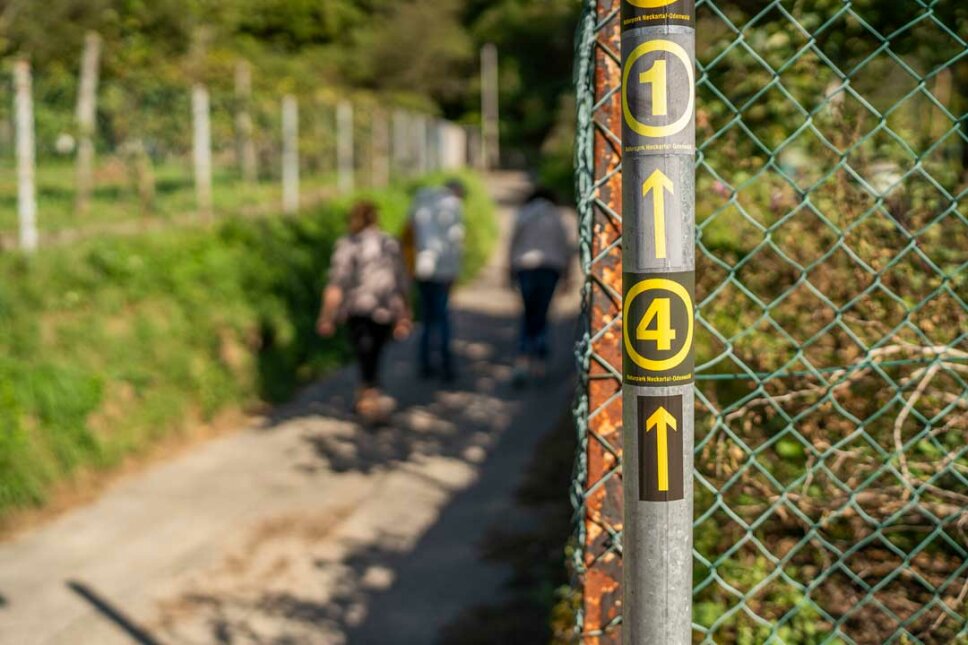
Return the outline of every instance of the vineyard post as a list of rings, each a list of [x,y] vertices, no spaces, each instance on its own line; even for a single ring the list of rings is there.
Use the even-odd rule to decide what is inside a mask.
[[[93,138],[96,125],[96,106],[101,39],[97,32],[87,32],[84,41],[76,113],[78,136],[76,163],[76,180],[75,211],[79,214],[84,214],[89,210],[93,183],[93,172],[95,149]]]
[[[30,62],[24,58],[14,63],[16,138],[18,198],[19,241],[21,249],[29,253],[35,252],[38,245],[36,188],[35,183],[35,142],[32,88],[32,78]]]
[[[193,152],[194,171],[197,208],[200,215],[204,218],[210,218],[212,214],[212,168],[209,93],[204,85],[197,83],[192,87]]]
[[[285,95],[282,102],[282,132],[283,136],[282,159],[282,176],[283,210],[284,214],[295,214],[299,208],[299,166],[298,103],[296,97],[292,95]]]
[[[336,117],[338,188],[341,193],[349,193],[354,189],[355,181],[354,138],[354,113],[352,103],[346,100],[341,100],[337,106]]]

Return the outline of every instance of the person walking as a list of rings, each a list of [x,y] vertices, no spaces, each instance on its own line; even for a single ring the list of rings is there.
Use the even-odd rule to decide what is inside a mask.
[[[411,318],[408,302],[409,285],[399,242],[379,229],[377,206],[370,201],[360,201],[350,211],[348,221],[349,232],[337,241],[332,257],[328,278],[317,323],[317,332],[324,337],[333,337],[338,324],[345,323],[360,370],[360,386],[357,393],[354,410],[363,417],[374,420],[389,412],[392,402],[380,393],[380,358],[385,347],[392,338],[400,340],[410,334]]]
[[[509,248],[509,264],[512,284],[516,284],[523,302],[523,311],[518,350],[513,375],[514,383],[523,384],[529,376],[536,379],[544,378],[549,351],[548,334],[548,312],[559,281],[568,277],[573,251],[554,194],[546,188],[538,187],[531,195],[516,215]]]
[[[436,349],[440,357],[439,372],[445,381],[454,381],[456,374],[451,348],[451,321],[449,307],[450,292],[460,273],[465,232],[463,218],[463,202],[466,192],[462,183],[452,179],[444,187],[426,188],[418,192],[411,207],[405,239],[412,245],[413,271],[416,282],[423,324],[419,345],[419,373],[422,378],[430,378],[438,373],[433,359]]]

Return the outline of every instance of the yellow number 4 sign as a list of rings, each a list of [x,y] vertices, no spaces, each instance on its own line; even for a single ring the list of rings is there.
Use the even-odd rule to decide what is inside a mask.
[[[623,338],[626,355],[630,361],[643,370],[650,372],[668,372],[691,360],[693,335],[693,297],[689,288],[679,282],[666,278],[655,277],[641,280],[629,285],[624,297],[623,314]]]

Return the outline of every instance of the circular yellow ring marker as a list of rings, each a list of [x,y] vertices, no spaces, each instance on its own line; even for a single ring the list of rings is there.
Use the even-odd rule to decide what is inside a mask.
[[[639,8],[650,9],[658,8],[670,5],[678,0],[627,0],[629,4]]]
[[[667,279],[655,278],[642,281],[633,286],[626,295],[623,310],[623,340],[628,354],[635,364],[644,369],[657,372],[671,370],[683,362],[688,356],[691,350],[694,324],[692,299],[688,291],[681,284]],[[630,337],[629,331],[632,326],[628,324],[629,309],[632,302],[641,294],[652,290],[661,290],[668,291],[676,295],[685,305],[688,323],[685,343],[680,351],[670,358],[661,360],[655,360],[644,357],[635,350]]]
[[[692,115],[694,103],[694,72],[693,65],[686,51],[675,42],[660,39],[645,42],[634,49],[627,59],[622,79],[622,102],[623,112],[626,122],[633,131],[645,137],[656,138],[673,135],[683,130],[689,123]],[[628,80],[630,72],[636,61],[643,56],[654,51],[663,51],[671,53],[683,64],[687,71],[689,96],[686,108],[682,116],[674,122],[665,126],[651,126],[638,121],[631,112],[628,101]]]

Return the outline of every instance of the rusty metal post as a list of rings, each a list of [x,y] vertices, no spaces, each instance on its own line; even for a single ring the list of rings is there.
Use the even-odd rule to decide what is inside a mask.
[[[691,642],[693,445],[694,441],[694,367],[695,253],[694,230],[695,200],[695,45],[694,0],[624,0],[622,8],[623,222],[623,442],[624,446],[623,635],[626,645],[686,645]]]
[[[594,113],[593,117],[594,197],[588,303],[591,359],[588,377],[588,439],[585,458],[586,462],[583,567],[583,642],[592,645],[612,645],[622,642],[620,630],[622,562],[618,535],[622,529],[622,484],[620,472],[622,421],[621,383],[619,377],[622,359],[620,317],[622,267],[621,246],[621,154],[620,49],[619,0],[597,0],[594,21],[600,26],[594,46]]]

